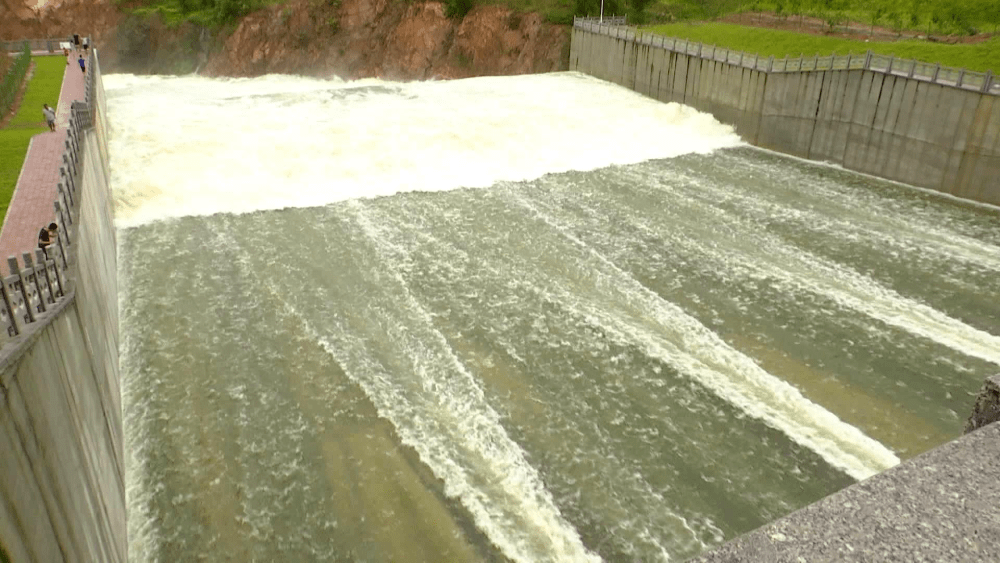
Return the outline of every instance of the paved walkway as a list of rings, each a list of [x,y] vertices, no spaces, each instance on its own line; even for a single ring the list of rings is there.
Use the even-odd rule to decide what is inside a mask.
[[[32,138],[14,193],[0,232],[0,271],[9,276],[7,257],[16,256],[22,265],[21,254],[26,251],[33,252],[37,247],[38,233],[41,228],[56,220],[53,204],[58,194],[59,169],[61,165],[72,101],[82,101],[84,97],[84,76],[72,55],[66,66],[57,107],[56,132],[39,133]],[[37,108],[40,121],[42,119],[41,108]]]

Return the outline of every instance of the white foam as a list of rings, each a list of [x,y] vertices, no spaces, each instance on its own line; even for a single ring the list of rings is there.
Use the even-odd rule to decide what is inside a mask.
[[[795,442],[811,449],[831,464],[856,479],[861,480],[898,464],[900,459],[890,450],[821,406],[805,398],[795,387],[767,372],[750,358],[728,345],[716,334],[676,305],[664,300],[571,234],[571,230],[560,224],[555,218],[526,200],[521,200],[523,204],[591,255],[598,286],[591,291],[579,291],[575,294],[553,288],[555,302],[567,304],[579,315],[621,341],[642,346],[648,354],[676,367],[679,372],[698,381],[726,401],[784,433]],[[621,297],[612,301],[607,299],[608,293],[618,293]]]
[[[615,85],[577,73],[548,74],[435,82],[395,83],[376,80],[349,82],[280,76],[238,80],[197,77],[143,77],[110,74],[104,78],[112,127],[111,142],[112,181],[118,226],[131,226],[174,217],[321,205],[358,197],[374,197],[410,191],[434,191],[468,187],[488,187],[501,180],[528,180],[550,173],[626,164],[737,145],[741,142],[732,128],[686,106],[660,103]]]
[[[456,356],[441,333],[436,330],[426,309],[412,296],[398,273],[382,276],[383,285],[401,300],[388,316],[374,310],[365,313],[392,336],[393,347],[405,350],[408,377],[405,383],[370,358],[370,343],[333,318],[317,323],[299,311],[291,300],[284,300],[280,289],[272,288],[274,297],[282,300],[285,310],[299,318],[304,328],[335,359],[348,377],[362,388],[381,416],[392,423],[402,442],[417,451],[422,461],[444,482],[446,495],[459,499],[494,544],[512,561],[600,561],[600,557],[586,548],[574,527],[564,518],[536,469],[527,461],[525,452],[505,431],[498,414],[486,401],[481,387]],[[359,212],[357,220],[371,240],[382,240],[377,225]]]

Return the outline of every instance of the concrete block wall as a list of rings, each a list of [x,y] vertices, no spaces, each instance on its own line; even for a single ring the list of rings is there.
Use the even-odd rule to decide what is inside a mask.
[[[101,106],[94,126],[85,136],[80,177],[80,204],[71,232],[73,261],[69,296],[46,312],[0,351],[0,550],[12,562],[127,562],[124,462],[118,359],[117,266],[108,174],[106,124]],[[99,67],[93,64],[91,72],[99,73]]]
[[[570,68],[612,82],[664,102],[678,102],[712,114],[721,121],[731,125],[750,144],[805,158],[834,163],[853,170],[986,203],[1000,205],[1000,105],[999,96],[880,71],[851,68],[787,72],[769,71],[737,64],[711,57],[679,52],[640,40],[605,26],[595,31],[574,26],[571,48]]]

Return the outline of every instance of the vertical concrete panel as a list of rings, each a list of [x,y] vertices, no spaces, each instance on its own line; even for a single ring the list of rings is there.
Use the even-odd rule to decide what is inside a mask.
[[[702,58],[699,62],[699,80],[697,89],[698,93],[698,102],[701,110],[710,113],[714,113],[715,107],[715,96],[714,81],[716,64],[713,60]]]
[[[730,78],[729,65],[718,61],[713,61],[711,75],[709,95],[711,111],[721,122],[737,127],[739,119],[739,81],[734,81]]]
[[[99,515],[87,496],[93,492],[88,465],[82,453],[83,442],[77,412],[70,396],[74,391],[84,395],[93,391],[88,386],[77,383],[75,390],[69,384],[65,364],[59,365],[53,360],[63,354],[77,352],[68,348],[64,350],[54,340],[50,331],[46,331],[38,344],[32,347],[27,359],[30,369],[18,373],[18,384],[30,419],[31,429],[39,443],[44,444],[40,449],[41,456],[33,460],[33,465],[39,463],[48,469],[48,480],[55,500],[49,515],[56,528],[66,530],[60,537],[68,561],[85,561],[104,560],[97,542],[98,533],[82,533],[79,523],[96,521]]]
[[[804,154],[809,159],[809,149],[812,143],[818,109],[823,92],[823,84],[826,73],[825,71],[803,73],[799,87],[797,99],[795,105],[795,113],[792,117],[795,121],[795,140],[797,154]]]
[[[62,489],[58,483],[52,462],[45,456],[54,454],[48,450],[56,450],[56,444],[62,444],[61,440],[53,442],[53,435],[45,423],[46,410],[36,411],[32,397],[25,397],[19,379],[23,377],[23,373],[17,373],[8,387],[10,413],[13,424],[20,439],[24,454],[27,459],[30,473],[27,478],[33,481],[38,490],[41,502],[37,515],[46,520],[45,524],[51,528],[55,547],[60,555],[55,561],[60,561],[67,557],[66,553],[76,548],[69,531],[65,517],[66,511],[65,502],[58,496]]]
[[[844,94],[837,108],[833,117],[841,124],[838,131],[835,149],[840,152],[831,156],[831,160],[845,165],[847,149],[849,144],[854,114],[862,88],[864,72],[860,70],[846,70],[842,72],[845,78]]]
[[[988,115],[981,143],[982,150],[975,162],[975,167],[971,172],[968,182],[971,187],[975,187],[973,194],[976,200],[1000,206],[1000,150],[1000,98],[993,96],[982,96],[983,106],[981,110]]]
[[[702,59],[695,55],[687,56],[687,76],[685,81],[684,100],[684,104],[700,109],[697,104],[699,99],[699,86],[700,80]]]
[[[720,103],[729,105],[731,109],[734,128],[745,140],[750,141],[746,136],[746,123],[748,115],[744,101],[748,94],[743,91],[749,87],[749,80],[745,85],[742,74],[742,69],[731,64],[722,64],[720,71],[720,80],[727,86]]]
[[[843,155],[843,146],[846,141],[847,131],[847,123],[841,114],[849,83],[847,71],[826,71],[823,78],[822,93],[819,103],[810,150],[813,159],[831,162],[840,163]]]
[[[911,121],[915,118],[914,111],[916,107],[917,80],[899,80],[896,85],[897,90],[902,90],[899,105],[899,110],[894,124],[888,132],[891,139],[884,170],[885,177],[907,183],[921,182],[919,177],[914,173],[925,147],[922,141],[913,139],[909,135]]]
[[[584,71],[594,76],[597,76],[600,57],[600,50],[602,47],[602,41],[607,39],[593,33],[586,33],[586,49],[582,52],[586,54],[587,59],[583,66],[586,70]]]
[[[950,192],[960,197],[980,199],[987,193],[987,182],[991,179],[994,184],[1000,181],[1000,167],[994,167],[991,172],[984,175],[977,173],[981,163],[986,165],[998,163],[997,155],[994,151],[996,118],[991,116],[995,107],[995,98],[988,99],[978,94],[970,96],[968,92],[959,92],[965,100],[962,124],[966,125],[958,129],[954,144],[955,150],[960,156],[954,170],[946,169],[945,181],[950,183]],[[964,118],[969,115],[968,123]]]
[[[905,135],[913,143],[918,143],[919,149],[912,160],[911,178],[918,179],[915,185],[932,186],[937,186],[940,181],[941,175],[946,159],[947,151],[943,151],[937,140],[932,140],[933,135],[930,127],[929,118],[937,114],[943,87],[924,82],[915,82],[914,102],[909,111],[912,115],[905,129],[897,128],[898,133]]]
[[[45,499],[39,486],[23,443],[24,439],[13,414],[16,410],[24,418],[23,402],[18,389],[5,378],[7,390],[3,407],[0,411],[0,449],[3,461],[3,469],[0,473],[0,510],[4,517],[0,519],[0,537],[12,563],[23,561],[58,561],[62,559],[56,534],[50,523]]]
[[[680,103],[684,103],[685,99],[686,81],[688,77],[688,64],[689,56],[685,54],[675,52],[673,58],[673,67],[672,69],[673,77],[671,89],[671,100]]]
[[[579,44],[577,48],[577,58],[575,62],[576,67],[571,67],[572,70],[588,74],[592,74],[592,64],[593,58],[591,52],[593,42],[591,33],[581,30],[574,30],[579,33],[574,35],[574,42],[579,37]]]
[[[614,46],[608,69],[609,81],[619,85],[623,85],[624,68],[627,56],[628,42],[619,37],[614,40]]]
[[[635,80],[638,63],[639,47],[641,46],[636,42],[632,40],[624,40],[625,44],[625,56],[624,63],[622,68],[623,72],[622,80],[621,84],[627,88],[635,91]]]
[[[859,87],[855,105],[851,115],[847,144],[843,161],[844,166],[853,170],[860,170],[863,166],[868,153],[868,144],[872,134],[872,125],[878,104],[878,100],[881,92],[881,86],[884,76],[870,71],[860,71]]]
[[[948,119],[948,125],[940,123],[941,128],[947,127],[951,135],[951,142],[946,145],[947,159],[942,170],[941,181],[935,188],[947,193],[961,196],[958,183],[959,172],[966,147],[967,132],[973,127],[973,121],[978,106],[979,94],[960,90],[956,88],[949,88],[942,91],[942,104],[951,107],[950,115],[954,119]]]
[[[654,51],[653,60],[653,74],[656,80],[651,84],[655,89],[655,93],[653,97],[662,102],[670,102],[668,86],[670,82],[669,63],[669,52],[665,49],[657,46]]]
[[[617,54],[620,58],[614,69],[613,76],[613,82],[621,86],[628,87],[629,80],[627,79],[632,51],[632,46],[630,42],[619,37],[617,47]]]
[[[876,127],[880,133],[877,144],[875,144],[874,158],[870,163],[870,167],[867,172],[876,175],[889,178],[889,171],[895,167],[894,157],[899,148],[898,139],[894,133],[901,111],[905,87],[908,80],[902,77],[891,76],[884,83],[883,90],[888,87],[888,98],[884,90],[879,107],[879,112],[876,116]]]
[[[760,123],[757,136],[757,142],[759,146],[772,149],[776,147],[774,141],[776,136],[775,129],[775,119],[777,115],[777,108],[783,98],[789,74],[771,74],[762,96]]]
[[[571,37],[570,52],[568,68],[570,71],[574,71],[578,70],[579,62],[579,50],[582,36],[584,32],[581,29],[574,27],[571,32]]]
[[[764,100],[758,91],[758,81],[754,72],[736,65],[730,65],[731,80],[739,84],[738,97],[738,109],[740,113],[736,128],[742,139],[751,143],[756,143],[757,132],[760,116],[760,103]]]
[[[871,134],[867,142],[866,151],[859,170],[868,173],[877,175],[883,167],[884,149],[887,144],[886,124],[890,119],[894,121],[894,116],[890,118],[890,109],[892,105],[892,98],[896,77],[886,75],[881,82],[874,114],[871,124]]]
[[[634,76],[634,90],[646,96],[652,97],[650,93],[651,56],[650,47],[642,43],[636,43],[637,52]]]
[[[761,120],[761,132],[758,139],[762,146],[806,158],[808,150],[815,110],[815,100],[810,101],[807,95],[810,89],[809,80],[805,73],[775,73],[769,76]],[[811,107],[813,114],[807,118]]]

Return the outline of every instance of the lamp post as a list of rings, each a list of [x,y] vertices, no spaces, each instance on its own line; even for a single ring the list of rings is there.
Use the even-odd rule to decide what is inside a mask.
[[[601,0],[600,20],[601,23],[603,23],[603,16],[604,0]]]

